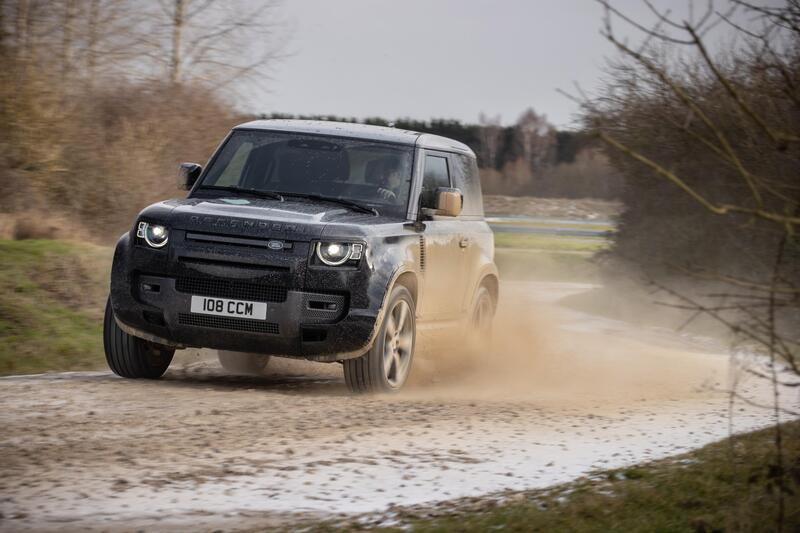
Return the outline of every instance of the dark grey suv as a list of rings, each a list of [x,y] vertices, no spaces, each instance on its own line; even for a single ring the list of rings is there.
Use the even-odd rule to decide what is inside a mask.
[[[104,330],[105,351],[110,368],[120,376],[131,378],[158,378],[166,371],[176,349],[191,347],[217,348],[223,367],[238,372],[261,372],[271,356],[343,363],[346,382],[353,391],[390,391],[399,389],[409,375],[419,331],[488,337],[498,296],[498,276],[494,261],[493,235],[485,221],[475,155],[467,146],[447,138],[384,127],[317,121],[266,120],[246,123],[233,129],[204,168],[188,163],[181,165],[181,183],[190,191],[186,198],[159,202],[144,209],[116,246]]]

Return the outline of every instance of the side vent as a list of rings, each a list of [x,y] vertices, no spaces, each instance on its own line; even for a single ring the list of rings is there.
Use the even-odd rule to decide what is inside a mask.
[[[425,263],[426,255],[425,240],[424,236],[420,235],[419,238],[419,263],[420,271],[423,272],[425,271]]]

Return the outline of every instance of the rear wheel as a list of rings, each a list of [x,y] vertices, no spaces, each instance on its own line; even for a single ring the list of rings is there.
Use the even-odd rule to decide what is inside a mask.
[[[227,371],[235,374],[254,375],[262,375],[264,372],[271,358],[269,355],[218,350],[218,358],[221,365]]]
[[[174,348],[156,344],[128,334],[119,327],[115,320],[109,299],[106,306],[104,321],[104,349],[108,365],[115,374],[127,378],[135,378],[156,379],[162,376],[170,364],[174,354]]]
[[[495,304],[490,292],[486,286],[482,285],[478,289],[475,296],[473,304],[472,313],[468,325],[469,329],[467,333],[468,347],[474,358],[484,357],[491,348],[492,338],[492,329],[495,310]]]
[[[393,289],[388,301],[382,324],[371,349],[361,357],[344,361],[344,370],[345,380],[351,391],[359,393],[376,392],[394,392],[399,390],[406,381],[412,364],[415,342],[415,307],[413,299],[408,289],[402,286],[398,286]]]

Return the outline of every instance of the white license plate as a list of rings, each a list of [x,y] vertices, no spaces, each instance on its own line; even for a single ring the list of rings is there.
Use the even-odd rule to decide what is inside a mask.
[[[254,302],[199,296],[192,296],[190,311],[193,313],[265,320],[266,319],[267,309],[267,304],[263,302]]]

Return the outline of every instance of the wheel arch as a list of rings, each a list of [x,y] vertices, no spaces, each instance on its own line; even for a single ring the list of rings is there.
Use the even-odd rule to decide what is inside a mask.
[[[418,304],[418,294],[419,286],[417,276],[414,271],[406,270],[399,273],[390,288],[389,293],[395,286],[400,285],[408,289],[412,296],[415,306]]]
[[[490,293],[496,306],[498,302],[500,289],[499,284],[499,274],[496,265],[492,262],[485,263],[479,268],[478,273],[474,278],[470,299],[471,302],[481,285],[482,286],[486,286]]]
[[[493,273],[488,273],[482,277],[477,287],[485,286],[489,291],[492,298],[494,304],[497,305],[499,298],[499,279],[497,275]]]

